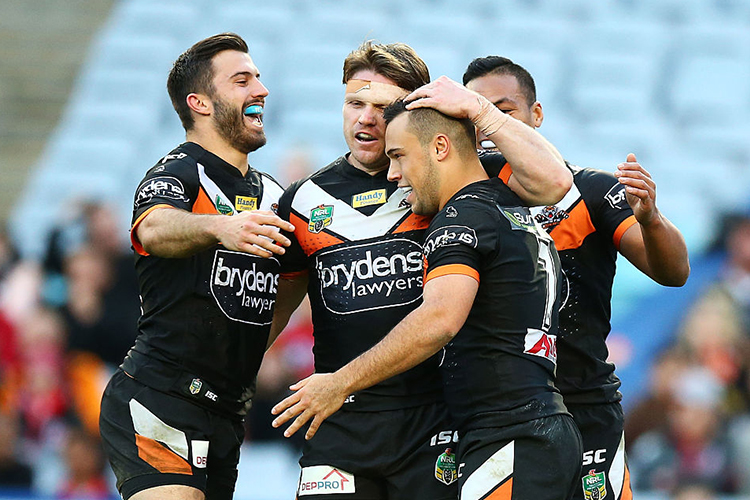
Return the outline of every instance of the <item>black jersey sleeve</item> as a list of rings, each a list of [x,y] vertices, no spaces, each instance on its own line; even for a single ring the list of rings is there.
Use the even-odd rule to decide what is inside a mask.
[[[292,232],[283,231],[283,234],[290,239],[291,244],[280,258],[282,277],[292,277],[300,273],[306,272],[308,268],[308,258],[299,243],[294,233]],[[280,218],[293,223],[291,215],[291,206],[301,181],[296,181],[289,186],[281,196],[279,201],[278,214]]]
[[[448,274],[462,274],[470,276],[479,281],[483,258],[490,252],[494,252],[498,249],[497,228],[492,222],[497,220],[483,207],[473,203],[469,200],[460,200],[449,203],[432,221],[424,244],[425,266],[425,283],[431,279]]]
[[[148,212],[155,207],[166,205],[175,208],[191,211],[197,196],[199,184],[195,165],[182,158],[172,158],[168,155],[148,171],[136,190],[133,208],[133,227]]]
[[[510,175],[510,168],[504,156],[500,152],[492,151],[479,151],[478,154],[480,161],[485,170],[491,178],[498,177],[502,178],[504,177],[501,173],[507,172],[506,179],[502,179],[507,183],[507,179]]]
[[[619,183],[613,174],[601,170],[585,169],[579,173],[580,179],[580,189],[583,197],[590,209],[592,221],[598,232],[612,241],[617,247],[623,233],[636,222],[631,208],[626,199],[625,187]]]

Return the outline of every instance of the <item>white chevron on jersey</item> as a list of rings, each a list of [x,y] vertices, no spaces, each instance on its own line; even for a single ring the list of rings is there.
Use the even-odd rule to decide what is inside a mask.
[[[321,205],[330,205],[334,206],[332,222],[326,229],[350,240],[359,240],[385,234],[400,222],[408,212],[408,207],[401,203],[407,197],[402,189],[398,189],[388,198],[387,202],[378,208],[375,212],[368,216],[353,208],[345,202],[336,198],[322,189],[313,182],[307,181],[298,189],[291,208],[309,221],[311,210]]]
[[[265,175],[261,175],[263,186],[263,194],[259,206],[259,210],[265,210],[267,211],[272,210],[272,205],[278,204],[279,199],[283,193],[283,188],[271,178]]]
[[[560,210],[569,211],[576,202],[582,196],[578,188],[574,182],[571,187],[564,197],[557,203],[554,205]],[[545,206],[535,206],[530,208],[531,213],[535,216],[542,212]]]
[[[205,171],[205,167],[201,164],[197,162],[197,168],[199,179],[201,185],[208,195],[209,198],[212,203],[218,210],[217,203],[217,198],[223,201],[223,203],[227,208],[231,210],[231,215],[235,215],[236,211],[234,207],[234,202],[222,192],[220,188],[209,178]]]

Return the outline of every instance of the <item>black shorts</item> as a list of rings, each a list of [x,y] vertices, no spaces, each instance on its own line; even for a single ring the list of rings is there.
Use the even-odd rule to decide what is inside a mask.
[[[458,435],[447,425],[448,415],[443,403],[404,409],[374,412],[339,411],[325,420],[312,440],[306,441],[300,463],[302,468],[297,491],[299,500],[309,497],[313,500],[414,500],[418,499],[453,500],[457,498],[457,477],[455,452]]]
[[[244,436],[244,428],[241,420],[232,420],[212,413],[185,400],[151,389],[118,370],[110,381],[103,395],[100,418],[100,431],[104,448],[117,479],[117,488],[125,500],[139,491],[162,485],[184,485],[194,487],[204,492],[207,498],[231,500],[236,482],[240,449]]]
[[[498,428],[486,428],[471,430],[462,435],[459,447],[459,487],[461,500],[511,500],[532,498],[539,500],[567,500],[578,483],[581,459],[581,439],[575,424],[568,414],[560,414]]]
[[[579,485],[573,498],[577,500],[598,500],[605,497],[611,500],[632,500],[629,470],[627,464],[623,427],[624,423],[623,410],[619,402],[605,404],[587,405],[567,405],[582,435],[584,453]]]

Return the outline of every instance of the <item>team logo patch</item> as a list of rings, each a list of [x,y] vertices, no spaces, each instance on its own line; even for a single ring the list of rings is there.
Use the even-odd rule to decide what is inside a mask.
[[[458,216],[458,211],[453,206],[450,206],[446,207],[446,217],[449,218],[454,218]]]
[[[336,248],[318,253],[316,257],[315,265],[321,289],[321,296],[327,309],[336,314],[354,314],[362,311],[401,306],[418,300],[422,295],[422,281],[423,259],[421,247],[414,241],[404,238],[392,238],[380,241]]]
[[[625,187],[618,183],[613,186],[606,194],[604,197],[613,209],[623,209],[627,207]]]
[[[512,230],[520,230],[534,232],[535,223],[534,218],[531,214],[528,208],[522,207],[518,207],[508,208],[498,207],[507,220],[510,222]]]
[[[425,257],[429,258],[429,255],[437,249],[443,247],[457,245],[465,245],[476,249],[478,241],[476,233],[473,229],[466,226],[452,225],[448,225],[440,228],[434,231],[427,236],[423,249]]]
[[[525,337],[525,353],[545,358],[555,364],[557,360],[556,339],[556,335],[550,335],[540,330],[529,328]]]
[[[387,200],[387,193],[385,189],[379,189],[353,195],[351,206],[354,208],[358,208],[367,206],[384,204]]]
[[[331,225],[334,207],[331,205],[321,205],[313,209],[312,208],[308,225],[308,231],[316,234],[321,232],[325,228]]]
[[[244,253],[218,249],[215,253],[210,284],[211,292],[223,313],[231,320],[257,325],[266,325],[271,323],[278,285],[279,273],[279,261],[274,258],[262,258]]]
[[[258,204],[258,197],[253,197],[241,196],[237,195],[235,199],[235,207],[237,211],[248,211],[257,210]]]
[[[536,221],[541,225],[543,229],[548,230],[557,226],[564,220],[569,218],[569,214],[564,210],[561,209],[554,205],[546,206],[535,216]]]
[[[170,199],[185,202],[190,202],[186,195],[184,187],[180,180],[171,176],[159,176],[144,181],[139,187],[136,195],[134,204],[136,208],[145,203],[149,202],[154,198]]]
[[[347,472],[337,468],[323,465],[323,466],[304,467],[302,470],[298,487],[298,496],[303,496],[333,494],[342,494],[355,493],[355,483],[353,474]]]
[[[218,212],[223,215],[231,215],[234,213],[234,209],[227,203],[222,199],[220,195],[217,194],[215,198],[215,206]]]
[[[202,387],[202,382],[199,378],[194,378],[191,382],[191,383],[189,387],[189,392],[194,395],[197,395],[200,391]]]
[[[449,485],[456,481],[457,477],[456,456],[449,447],[438,458],[435,465],[435,478],[439,481],[447,485]]]
[[[605,471],[598,473],[592,469],[589,474],[583,477],[582,480],[583,491],[585,500],[602,500],[607,496]]]

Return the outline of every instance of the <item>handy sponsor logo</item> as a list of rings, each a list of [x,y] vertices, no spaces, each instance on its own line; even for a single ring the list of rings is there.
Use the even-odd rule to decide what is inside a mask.
[[[369,310],[398,306],[411,303],[419,299],[422,294],[422,275],[423,263],[421,247],[415,242],[401,237],[388,240],[352,246],[341,247],[319,254],[316,258],[316,267],[324,303],[329,310],[338,314],[349,314]]]
[[[387,193],[385,189],[379,189],[353,195],[351,204],[353,208],[357,208],[374,205],[384,204],[387,200]]]

